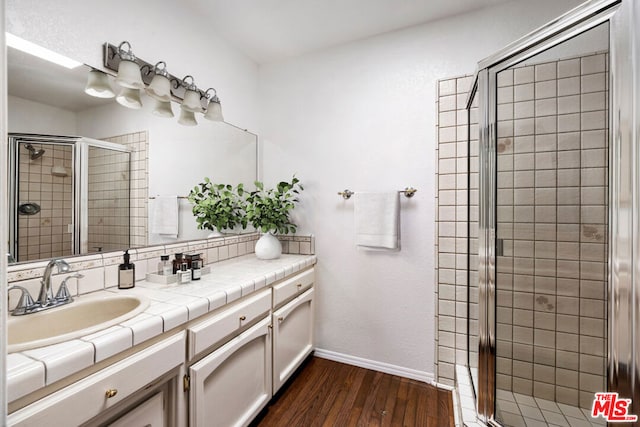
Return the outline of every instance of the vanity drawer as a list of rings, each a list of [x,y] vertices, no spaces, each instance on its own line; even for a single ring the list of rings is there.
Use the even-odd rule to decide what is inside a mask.
[[[273,286],[273,307],[275,309],[301,294],[313,285],[314,281],[314,268],[297,275],[278,284]]]
[[[131,395],[180,365],[184,362],[185,334],[182,332],[160,342],[83,379],[9,415],[7,421],[8,426],[80,425],[126,399]]]
[[[254,321],[262,317],[270,311],[271,307],[271,289],[265,289],[229,308],[223,310],[209,319],[188,328],[188,359],[190,360],[201,352],[220,342],[225,338],[240,330]]]

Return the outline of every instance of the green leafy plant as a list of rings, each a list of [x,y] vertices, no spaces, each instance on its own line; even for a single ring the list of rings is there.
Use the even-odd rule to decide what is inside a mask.
[[[294,176],[291,182],[282,181],[277,184],[276,188],[270,189],[265,189],[263,183],[259,181],[254,182],[257,190],[247,193],[245,210],[246,214],[246,219],[259,231],[266,233],[272,231],[282,234],[295,233],[297,226],[290,221],[289,214],[298,201],[297,195],[304,189],[299,183],[299,179]]]
[[[188,200],[194,204],[192,211],[195,217],[199,229],[217,230],[220,231],[233,228],[237,225],[241,225],[243,229],[247,227],[247,216],[244,215],[244,202],[243,197],[246,192],[244,191],[243,184],[238,184],[235,188],[228,184],[215,184],[206,176],[203,182],[193,188],[188,195]]]

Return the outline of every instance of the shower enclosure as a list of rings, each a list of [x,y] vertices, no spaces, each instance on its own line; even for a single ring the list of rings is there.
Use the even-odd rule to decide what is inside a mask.
[[[9,189],[9,257],[18,262],[125,248],[129,246],[130,154],[129,149],[123,145],[81,137],[9,134]]]
[[[640,146],[638,120],[640,93],[639,62],[640,58],[640,6],[637,1],[590,1],[480,62],[467,103],[469,132],[468,239],[468,364],[476,397],[478,418],[488,424],[511,426],[540,425],[573,425],[582,422],[604,425],[604,418],[593,419],[590,412],[596,392],[614,391],[631,400],[630,413],[640,415],[640,356],[638,335],[640,319],[640,262]]]

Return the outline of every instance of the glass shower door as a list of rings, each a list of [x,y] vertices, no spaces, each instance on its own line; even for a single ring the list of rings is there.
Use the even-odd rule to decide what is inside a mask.
[[[607,207],[608,199],[608,24],[602,24],[559,45],[504,68],[496,73],[496,249],[495,279],[496,301],[496,419],[506,426],[527,425],[536,421],[562,425],[580,420],[591,422],[590,411],[595,392],[606,390],[606,315],[608,243]]]

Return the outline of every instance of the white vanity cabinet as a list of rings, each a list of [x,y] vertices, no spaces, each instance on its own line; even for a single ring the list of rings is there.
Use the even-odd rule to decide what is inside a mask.
[[[271,362],[271,320],[268,316],[225,344],[189,368],[190,382],[189,418],[191,427],[218,427],[247,426],[271,399],[271,383],[272,379]]]
[[[137,426],[152,427],[164,427],[167,425],[164,408],[164,399],[163,392],[159,392],[122,416],[107,426],[108,427],[133,427]]]
[[[173,371],[184,363],[185,347],[185,332],[180,332],[105,368],[49,395],[9,415],[7,421],[8,426],[71,426],[84,424],[98,416],[102,417],[108,411],[117,411],[118,406],[126,407],[135,397],[136,393]],[[168,417],[164,413],[155,416]]]
[[[311,288],[274,312],[272,316],[273,328],[273,393],[275,394],[286,381],[295,371],[313,350],[314,344],[314,289]]]
[[[9,426],[140,426],[241,427],[249,425],[313,350],[314,310],[314,269],[312,268],[247,295],[183,325],[178,333],[176,328],[135,349],[114,357],[114,363],[103,368],[96,366],[77,375],[78,381],[74,383],[70,377],[47,395],[32,400],[10,414],[7,421]]]

